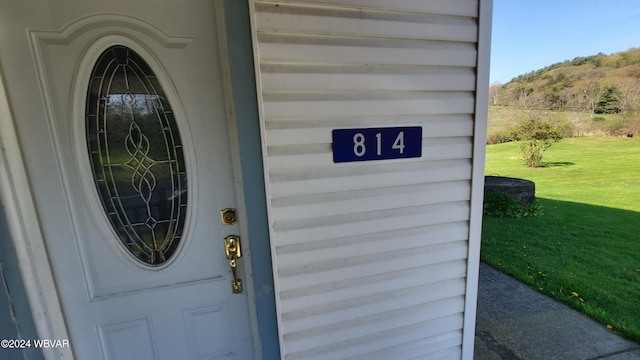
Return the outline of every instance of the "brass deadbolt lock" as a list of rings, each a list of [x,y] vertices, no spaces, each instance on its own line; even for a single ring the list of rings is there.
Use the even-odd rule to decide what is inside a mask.
[[[228,208],[221,210],[221,218],[222,224],[229,225],[231,225],[237,222],[237,220],[236,209],[231,208]]]

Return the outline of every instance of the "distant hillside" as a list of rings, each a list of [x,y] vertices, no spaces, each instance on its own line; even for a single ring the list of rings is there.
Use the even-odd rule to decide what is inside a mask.
[[[626,51],[606,55],[601,53],[593,56],[581,57],[550,65],[544,68],[518,76],[505,84],[493,84],[490,89],[490,105],[504,105],[530,109],[554,109],[590,112],[592,114],[623,114],[640,109],[640,48],[632,48]]]

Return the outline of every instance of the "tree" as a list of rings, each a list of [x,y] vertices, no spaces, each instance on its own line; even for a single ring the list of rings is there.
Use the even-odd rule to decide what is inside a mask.
[[[584,107],[591,115],[591,119],[598,108],[598,105],[601,101],[604,92],[598,83],[594,82],[590,82],[587,87],[583,92],[583,101]]]
[[[636,80],[631,79],[621,83],[618,89],[619,93],[618,102],[619,110],[623,117],[627,112],[632,111],[636,109],[640,103],[640,83]]]
[[[620,111],[619,101],[620,97],[620,93],[615,86],[607,86],[602,92],[600,99],[597,103],[594,112],[597,114],[612,114],[619,113]]]
[[[490,105],[497,105],[501,102],[499,102],[500,94],[503,85],[499,82],[495,82],[490,85],[489,90],[489,95]]]
[[[520,142],[520,149],[527,166],[532,168],[536,168],[540,165],[544,152],[554,143],[559,141],[562,137],[559,131],[547,123],[535,118],[532,118],[523,122],[520,126],[515,129],[513,135],[514,139]]]

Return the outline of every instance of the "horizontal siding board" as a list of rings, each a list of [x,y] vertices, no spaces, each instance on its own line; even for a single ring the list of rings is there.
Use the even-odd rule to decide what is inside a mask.
[[[408,297],[415,297],[422,300],[408,299],[400,300],[409,302],[418,301],[429,302],[444,299],[455,296],[463,295],[465,281],[464,276],[440,281],[425,281],[420,278],[416,278],[412,285],[406,285],[388,289],[373,291],[370,295],[359,294],[350,298],[337,300],[335,297],[329,301],[319,302],[312,303],[306,306],[300,306],[282,315],[284,319],[292,324],[295,322],[305,321],[311,325],[315,321],[307,321],[310,317],[323,315],[345,314],[336,317],[336,321],[345,320],[351,318],[356,318],[363,314],[367,315],[369,311],[361,307],[380,302],[388,302],[400,297],[400,293]],[[422,289],[427,290],[432,287],[434,291],[417,292],[411,289]],[[398,307],[399,305],[390,305],[386,308]],[[331,320],[326,323],[332,323]]]
[[[292,268],[309,265],[309,264],[326,262],[336,259],[337,254],[350,254],[367,255],[396,250],[399,243],[408,248],[415,248],[421,246],[431,245],[464,240],[468,232],[468,225],[464,222],[455,222],[457,223],[439,224],[415,228],[403,229],[385,232],[379,232],[351,237],[341,237],[333,239],[322,239],[316,242],[277,247],[275,252],[279,255],[296,255],[294,256],[282,256],[280,267],[282,271],[293,271]]]
[[[420,286],[415,286],[391,292],[382,292],[369,297],[354,299],[350,301],[343,301],[338,304],[332,303],[317,307],[309,307],[296,311],[285,313],[282,316],[285,323],[283,330],[285,334],[307,331],[316,327],[329,325],[374,315],[382,311],[396,308],[407,308],[425,303],[438,301],[463,296],[465,289],[465,279],[456,279],[436,284],[427,284]]]
[[[281,255],[295,254],[297,256],[287,256],[281,267],[285,267],[308,263],[312,253],[315,260],[334,257],[336,252],[349,253],[361,252],[366,245],[370,247],[389,246],[389,239],[393,238],[396,242],[400,242],[407,247],[416,247],[422,245],[436,244],[449,241],[456,241],[464,238],[468,233],[468,223],[464,221],[401,229],[385,232],[370,233],[358,236],[334,238],[285,246],[276,247],[276,254]]]
[[[292,99],[296,97],[301,97],[301,93],[279,94],[280,95],[289,95],[291,100],[281,99],[285,96],[279,96],[277,101],[271,93],[264,99],[263,110],[266,119],[277,118],[303,118],[310,115],[317,117],[360,116],[375,116],[449,114],[472,113],[475,101],[473,93],[469,92],[459,92],[407,93],[401,98],[390,99],[386,98],[379,93],[364,94],[362,99],[352,99],[355,94],[343,92],[343,93],[320,94],[326,98],[319,97],[315,99]]]
[[[436,66],[419,66],[406,65],[399,61],[395,64],[388,65],[364,63],[347,64],[327,63],[305,63],[283,62],[274,62],[264,61],[259,64],[262,76],[265,80],[265,75],[276,74],[289,74],[293,75],[298,74],[302,75],[307,74],[323,74],[326,76],[330,76],[340,82],[342,82],[343,77],[333,75],[372,75],[370,76],[395,75],[401,79],[411,75],[416,76],[438,76],[442,75],[459,76],[470,76],[475,77],[474,66],[465,67],[455,66],[448,64]],[[268,76],[269,83],[274,84],[286,84],[282,81],[272,76]],[[359,81],[369,82],[369,80],[362,78]],[[307,84],[310,86],[315,86],[315,84]]]
[[[461,350],[461,345],[456,345],[458,346],[454,346],[438,351],[429,351],[421,355],[408,359],[406,360],[422,360],[426,357],[430,360],[447,360],[457,358],[460,356]]]
[[[437,116],[408,117],[403,121],[385,121],[386,118],[366,119],[362,121],[350,121],[351,119],[340,121],[315,122],[316,127],[309,128],[305,126],[301,127],[300,121],[266,121],[266,132],[268,141],[267,145],[272,147],[308,144],[324,144],[332,142],[332,130],[343,128],[364,127],[388,127],[396,125],[407,126],[422,126],[424,142],[432,138],[451,137],[469,137],[473,135],[473,119],[468,115],[461,115],[456,114],[447,116],[443,115]]]
[[[412,185],[446,181],[455,181],[469,179],[471,171],[470,161],[466,159],[417,162],[381,162],[374,165],[362,165],[358,167],[331,167],[331,166],[292,171],[274,171],[269,174],[272,197],[277,198],[287,196],[297,196],[383,187]]]
[[[457,240],[449,238],[447,242],[443,242],[425,245],[421,244],[415,247],[403,246],[399,251],[396,243],[396,248],[390,247],[380,247],[373,249],[365,249],[356,253],[349,253],[337,254],[332,258],[326,258],[322,260],[316,259],[308,259],[307,263],[299,264],[287,267],[282,267],[279,271],[279,276],[283,278],[294,278],[303,277],[309,274],[315,274],[319,276],[329,273],[334,273],[346,269],[350,269],[379,261],[386,261],[390,258],[400,258],[406,255],[408,257],[424,255],[425,264],[429,264],[428,259],[429,254],[424,254],[429,251],[438,252],[443,252],[450,251],[453,255],[460,247],[460,249],[465,247],[458,243],[467,239]],[[390,236],[389,242],[397,243],[396,238]],[[349,275],[353,274],[349,271]]]
[[[392,1],[386,0],[283,0],[263,0],[262,3],[285,3],[308,4],[314,5],[321,4],[329,5],[342,8],[346,7],[350,7],[358,9],[367,9],[391,12],[425,13],[453,15],[473,17],[478,17],[478,1],[458,1],[460,0],[442,2],[438,1],[410,0],[396,0]]]
[[[422,114],[414,115],[372,116],[324,117],[312,117],[310,116],[293,118],[273,117],[265,120],[265,129],[271,131],[277,130],[298,129],[341,128],[376,126],[380,127],[389,126],[400,126],[406,124],[420,126],[432,126],[436,127],[446,123],[458,123],[473,122],[473,114],[452,113],[450,114]],[[441,135],[429,133],[422,135],[426,137],[441,137]]]
[[[327,92],[342,91],[400,91],[404,92],[413,91],[473,91],[475,86],[475,77],[471,68],[444,68],[440,67],[429,71],[412,71],[416,74],[405,71],[398,74],[388,73],[377,74],[373,73],[335,73],[331,74],[321,73],[307,73],[265,72],[262,79],[262,83],[265,93],[281,91],[285,89],[291,91],[323,91]]]
[[[350,8],[302,7],[298,4],[282,3],[276,4],[262,3],[257,6],[256,22],[261,32],[286,32],[290,33],[369,37],[385,37],[401,39],[426,39],[431,34],[433,40],[476,42],[477,38],[477,23],[474,18],[462,17],[448,17],[423,14],[419,15],[413,14],[387,13]]]
[[[259,50],[265,63],[302,64],[319,64],[360,65],[365,64],[380,65],[475,67],[477,53],[476,45],[472,43],[434,41],[400,40],[368,38],[336,37],[313,35],[304,35],[270,34],[259,34]]]
[[[350,279],[342,278],[331,283],[308,285],[299,288],[281,292],[282,305],[289,311],[295,311],[311,307],[320,306],[324,304],[335,304],[341,301],[349,301],[363,297],[372,296],[384,291],[392,291],[425,284],[433,284],[459,278],[464,278],[466,270],[466,264],[464,260],[457,260],[433,264],[423,264],[412,268],[406,267],[393,271],[382,272],[361,277],[356,283]]]
[[[407,326],[399,326],[393,329],[355,338],[350,338],[333,344],[307,349],[286,355],[284,359],[291,360],[321,360],[353,357],[363,359],[370,359],[361,355],[367,353],[392,346],[397,346],[400,342],[408,343],[426,338],[438,336],[442,334],[460,330],[462,326],[462,317],[459,313],[431,320],[427,323],[412,324]],[[393,358],[397,358],[400,353]]]
[[[413,227],[468,220],[468,202],[457,202],[455,203],[437,204],[365,213],[326,217],[311,220],[274,223],[272,228],[281,234],[274,242],[274,246],[279,246],[317,241],[321,239],[360,235],[380,231],[389,231]]]
[[[456,330],[436,336],[419,339],[415,339],[405,342],[401,342],[397,345],[375,350],[369,353],[359,354],[355,357],[348,358],[344,360],[358,360],[362,359],[373,360],[385,360],[392,359],[396,360],[400,358],[407,359],[423,359],[428,355],[430,360],[435,354],[439,356],[441,351],[447,351],[446,355],[443,359],[451,359],[456,358],[460,351],[459,348],[462,343],[462,331]],[[454,348],[453,354],[450,348]],[[403,357],[398,357],[400,353]],[[457,353],[454,349],[458,348]]]
[[[350,167],[333,165],[325,168],[321,167],[317,167],[310,169],[293,169],[269,172],[270,182],[274,183],[281,182],[288,182],[318,179],[328,179],[346,177],[352,175],[362,176],[373,175],[378,175],[388,173],[401,173],[403,174],[417,170],[429,170],[434,171],[438,169],[444,169],[451,170],[455,168],[464,170],[470,163],[468,160],[456,159],[433,161],[421,161],[415,160],[409,163],[397,162],[372,162],[352,163]],[[432,182],[438,181],[442,177],[431,176]],[[450,179],[449,174],[443,178]]]
[[[283,221],[293,221],[321,217],[341,215],[391,209],[407,206],[416,206],[448,202],[470,200],[470,185],[468,181],[455,182],[435,183],[423,185],[416,185],[403,187],[381,188],[315,195],[280,198],[273,198],[273,221],[277,223]]]
[[[397,346],[401,342],[410,343],[424,338],[433,337],[446,333],[457,331],[462,327],[462,315],[456,314],[430,320],[426,323],[419,323],[406,326],[399,326],[394,329],[356,338],[352,338],[336,343],[289,354],[285,358],[288,360],[300,360],[304,359],[315,360],[331,359],[353,357],[364,359],[368,358],[361,355],[367,353],[392,346]],[[393,358],[398,358],[401,352]]]
[[[466,255],[467,245],[463,242],[457,242],[446,245],[434,245],[411,249],[403,249],[388,254],[367,256],[360,259],[351,259],[355,265],[350,265],[346,268],[330,269],[325,268],[321,271],[310,275],[309,273],[297,275],[287,274],[291,276],[279,276],[279,284],[282,291],[286,291],[300,287],[316,285],[329,284],[338,279],[346,278],[356,282],[358,278],[385,272],[389,272],[420,267],[420,266],[464,259]],[[364,263],[364,260],[371,260],[376,262]],[[371,268],[372,263],[376,264],[375,268]]]
[[[444,126],[448,123],[455,123],[464,128],[464,123],[473,123],[473,118],[472,114],[456,114],[407,115],[385,116],[370,116],[362,117],[358,116],[344,117],[328,117],[314,118],[310,117],[300,118],[273,118],[265,119],[265,129],[272,135],[276,130],[305,129],[324,129],[345,128],[374,126],[377,127],[401,126],[406,124],[427,127],[431,126],[433,130],[454,131]],[[422,135],[425,137],[439,137],[443,136],[432,131]]]
[[[356,338],[392,330],[400,324],[407,326],[418,324],[446,316],[460,313],[464,306],[464,297],[456,297],[448,299],[419,305],[408,308],[393,310],[379,313],[366,318],[347,321],[293,334],[285,334],[284,338],[289,344],[289,351],[293,352],[315,347],[321,348],[328,345],[345,341],[349,339]]]
[[[401,104],[405,102],[418,101],[447,101],[465,99],[474,93],[467,91],[450,92],[422,91],[404,91],[406,92],[395,91],[297,91],[284,90],[284,91],[263,91],[263,100],[267,103],[290,102],[343,102],[347,103],[361,101],[392,101]],[[460,112],[469,113],[466,110]],[[274,119],[270,117],[269,120]]]

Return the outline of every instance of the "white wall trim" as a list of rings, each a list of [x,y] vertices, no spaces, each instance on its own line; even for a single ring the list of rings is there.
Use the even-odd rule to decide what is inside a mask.
[[[24,284],[38,335],[41,339],[69,340],[69,335],[66,326],[60,301],[47,252],[32,193],[17,134],[1,67],[0,68],[0,196],[5,206],[8,226],[15,247]],[[43,348],[42,351],[46,359],[73,359],[72,348]]]
[[[479,272],[481,237],[484,188],[484,177],[488,115],[487,111],[488,101],[490,53],[493,0],[480,0],[479,5],[478,53],[476,72],[476,96],[474,134],[472,183],[470,210],[470,223],[467,274],[467,283],[463,331],[462,358],[472,360],[474,350]]]
[[[276,251],[274,242],[275,236],[273,226],[273,219],[271,199],[272,199],[270,184],[268,180],[269,176],[267,145],[265,124],[263,95],[260,72],[260,50],[258,44],[258,39],[256,17],[255,0],[249,0],[249,5],[251,29],[256,86],[256,92],[258,107],[258,111],[260,126],[261,144],[262,150],[267,208],[267,214],[269,226],[269,234],[271,254],[273,260],[272,267],[274,282],[274,294],[280,294],[277,270],[275,261],[276,255]],[[278,337],[280,345],[280,356],[284,359],[284,342],[281,316],[277,316]],[[275,295],[276,314],[281,314],[282,307],[280,303],[280,297]]]
[[[29,31],[48,44],[67,45],[72,43],[77,37],[86,32],[95,29],[113,26],[134,30],[138,32],[144,33],[154,39],[164,47],[180,49],[185,47],[191,43],[193,39],[192,37],[178,36],[170,36],[155,26],[151,24],[131,16],[120,14],[105,13],[103,14],[92,14],[78,19],[70,23],[58,31]]]

